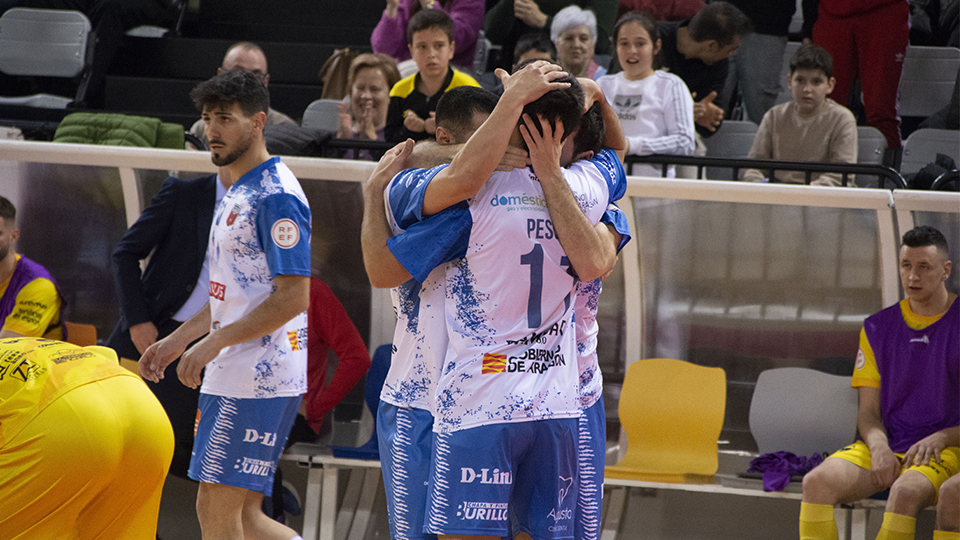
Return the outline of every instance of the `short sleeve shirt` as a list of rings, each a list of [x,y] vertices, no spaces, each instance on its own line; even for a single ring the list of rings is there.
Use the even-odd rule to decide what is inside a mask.
[[[434,431],[446,433],[481,425],[579,416],[578,372],[572,314],[575,279],[568,271],[570,265],[555,234],[539,181],[530,169],[494,173],[476,195],[468,200],[460,227],[447,252],[439,257],[431,253],[433,247],[414,231],[428,227],[427,220],[411,225],[404,234],[391,239],[391,251],[415,277],[443,262],[454,258],[445,273],[445,314],[449,344],[436,392]],[[614,153],[606,150],[589,162],[577,162],[563,173],[582,210],[593,223],[598,223],[610,200],[621,197],[625,188],[623,169]],[[399,223],[415,222],[426,187],[437,171],[414,172],[390,194],[394,219]]]
[[[297,180],[287,167],[274,157],[257,166],[235,182],[216,209],[209,242],[211,333],[240,320],[265,301],[273,292],[273,279],[279,275],[310,276],[310,250],[311,216],[307,200]],[[220,396],[260,399],[301,395],[306,391],[307,312],[303,312],[270,334],[225,348],[205,369],[201,392]]]

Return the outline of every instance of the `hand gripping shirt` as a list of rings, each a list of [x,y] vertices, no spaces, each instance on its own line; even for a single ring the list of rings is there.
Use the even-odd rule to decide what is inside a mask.
[[[932,433],[960,424],[960,311],[960,303],[956,299],[947,311],[940,316],[924,317],[914,314],[909,307],[909,299],[904,299],[899,304],[889,307],[866,319],[862,330],[852,383],[853,387],[867,386],[881,389],[881,417],[888,436],[890,448],[895,452],[904,452],[912,445]]]
[[[273,278],[279,275],[309,276],[311,267],[310,250],[311,216],[306,198],[297,180],[287,167],[274,157],[256,167],[237,180],[217,207],[210,235],[209,248],[211,332],[241,319],[266,300],[273,292]],[[214,361],[206,365],[201,392],[219,396],[260,399],[301,395],[306,391],[307,335],[307,312],[303,312],[270,334],[223,349]]]
[[[435,230],[427,221],[411,225],[405,234],[390,239],[391,250],[414,277],[423,276],[439,264],[454,259],[445,271],[445,306],[448,346],[440,378],[437,382],[434,431],[447,433],[482,425],[579,416],[580,406],[572,305],[576,280],[568,271],[570,265],[555,234],[539,181],[530,169],[517,169],[493,174],[476,195],[469,200],[453,239],[442,249],[434,248],[443,241],[426,242],[420,228],[432,230],[438,237],[451,232]],[[605,149],[592,160],[577,162],[563,173],[581,209],[594,224],[600,220],[610,201],[618,199],[625,191],[625,175],[614,152]],[[406,181],[394,183],[390,196],[391,208],[399,223],[417,220],[426,186],[439,169],[409,172]]]
[[[599,296],[602,290],[602,280],[598,278],[590,282],[578,281],[574,306],[574,320],[577,350],[577,358],[579,370],[579,381],[581,408],[585,410],[594,405],[602,395],[603,387],[603,377],[598,365],[597,348],[597,338],[599,330],[597,319]],[[621,210],[612,204],[601,218],[601,222],[612,226],[622,236],[616,249],[618,253],[631,239],[629,228],[626,217]]]

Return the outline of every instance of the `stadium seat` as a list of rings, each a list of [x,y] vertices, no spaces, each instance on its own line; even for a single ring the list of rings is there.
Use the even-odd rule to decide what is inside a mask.
[[[880,131],[873,127],[869,126],[858,126],[858,149],[857,164],[874,164],[881,165],[883,161],[884,153],[887,148],[886,140]]]
[[[16,76],[38,76],[68,78],[81,77],[76,96],[71,98],[46,94],[0,98],[1,104],[49,108],[66,108],[69,103],[82,104],[86,93],[92,58],[92,48],[95,41],[90,22],[84,14],[78,11],[19,8],[11,8],[0,17],[0,72]]]
[[[714,475],[718,468],[718,439],[723,424],[726,402],[726,375],[722,368],[705,367],[674,359],[647,359],[634,362],[627,368],[619,403],[620,420],[628,438],[628,449],[623,459],[616,465],[605,467],[605,477],[666,482],[684,482],[687,475]]]
[[[325,99],[319,99],[310,103],[304,112],[301,123],[302,127],[320,129],[337,132],[339,122],[339,100]]]
[[[952,130],[928,129],[919,129],[911,134],[904,143],[903,154],[900,171],[904,176],[911,173],[915,173],[926,165],[935,161],[937,153],[944,154],[952,158],[954,162],[960,164],[960,132]]]
[[[948,104],[956,83],[957,74],[960,69],[960,49],[949,47],[935,47],[909,46],[903,64],[898,111],[901,117],[928,117]]]
[[[89,324],[85,324],[63,321],[64,329],[66,333],[66,342],[80,346],[89,346],[97,344],[97,331],[95,326]]]
[[[364,399],[369,411],[372,415],[374,425],[371,437],[367,442],[358,447],[329,446],[335,458],[345,458],[379,460],[378,436],[376,426],[376,422],[380,401],[380,394],[391,363],[392,345],[386,344],[377,348],[373,356],[370,368],[366,375],[364,391]]]
[[[716,133],[705,141],[708,157],[739,158],[746,158],[749,152],[759,126],[751,121],[724,121]],[[706,178],[712,180],[733,180],[733,174],[731,169],[706,167]]]
[[[750,430],[757,444],[760,454],[788,451],[798,456],[809,456],[814,453],[833,452],[853,442],[855,438],[858,401],[857,391],[850,386],[851,377],[829,374],[812,369],[787,367],[763,371],[757,381],[750,407],[749,420]]]

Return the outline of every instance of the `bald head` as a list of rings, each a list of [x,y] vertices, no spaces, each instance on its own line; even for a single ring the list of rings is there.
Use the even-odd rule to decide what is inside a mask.
[[[239,42],[230,47],[225,55],[220,68],[218,68],[218,74],[231,70],[240,69],[258,74],[263,80],[265,86],[267,86],[269,81],[269,76],[266,57],[261,48],[255,44],[250,42]]]

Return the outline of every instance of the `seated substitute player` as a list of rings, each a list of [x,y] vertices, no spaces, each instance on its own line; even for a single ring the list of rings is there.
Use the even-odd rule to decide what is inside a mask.
[[[137,540],[155,540],[161,493],[174,448],[173,432],[162,406],[137,376],[119,365],[116,353],[105,347],[80,347],[63,342],[34,338],[0,339],[0,502],[0,536],[12,540],[57,539],[87,540],[111,538]]]
[[[856,501],[890,487],[890,491],[878,539],[889,540],[913,539],[915,517],[920,510],[936,502],[938,489],[950,476],[957,473],[960,453],[960,357],[960,303],[956,302],[957,295],[947,291],[945,283],[951,272],[946,241],[940,231],[922,225],[904,234],[899,254],[901,283],[908,298],[866,319],[862,330],[852,383],[859,391],[858,431],[862,440],[835,453],[804,477],[799,527],[801,540],[836,539],[838,534],[833,512],[834,504]]]
[[[0,320],[2,324],[0,331],[0,338],[22,337],[44,337],[50,339],[63,339],[62,314],[63,301],[52,276],[45,268],[33,261],[15,252],[14,246],[19,236],[19,230],[16,223],[16,209],[8,199],[0,196]]]
[[[541,539],[573,536],[577,470],[577,424],[580,408],[571,303],[575,280],[567,270],[571,265],[586,279],[598,278],[612,266],[613,244],[597,244],[595,226],[611,201],[621,195],[625,180],[618,156],[609,148],[592,160],[560,169],[573,158],[572,139],[563,135],[577,130],[583,106],[582,89],[572,76],[562,79],[571,86],[542,94],[525,89],[544,85],[560,68],[539,61],[504,79],[505,91],[493,114],[446,168],[404,172],[388,187],[389,217],[407,231],[389,240],[391,251],[416,279],[444,261],[456,260],[445,268],[445,308],[449,343],[443,372],[437,386],[428,519],[424,531],[443,535],[504,536],[510,531]],[[455,204],[463,223],[454,229],[444,248],[433,252],[420,235],[434,233],[429,218],[418,223],[417,215],[431,215]],[[490,175],[511,138],[514,145],[523,139],[529,149],[533,168]],[[604,100],[595,83],[589,87],[590,102]],[[524,108],[524,125],[516,129],[521,104],[537,98]],[[453,501],[487,501],[456,509]],[[589,252],[593,246],[610,253],[609,259]],[[476,456],[476,447],[503,449]],[[519,287],[515,294],[505,294],[504,287]],[[557,238],[564,238],[565,252]]]

